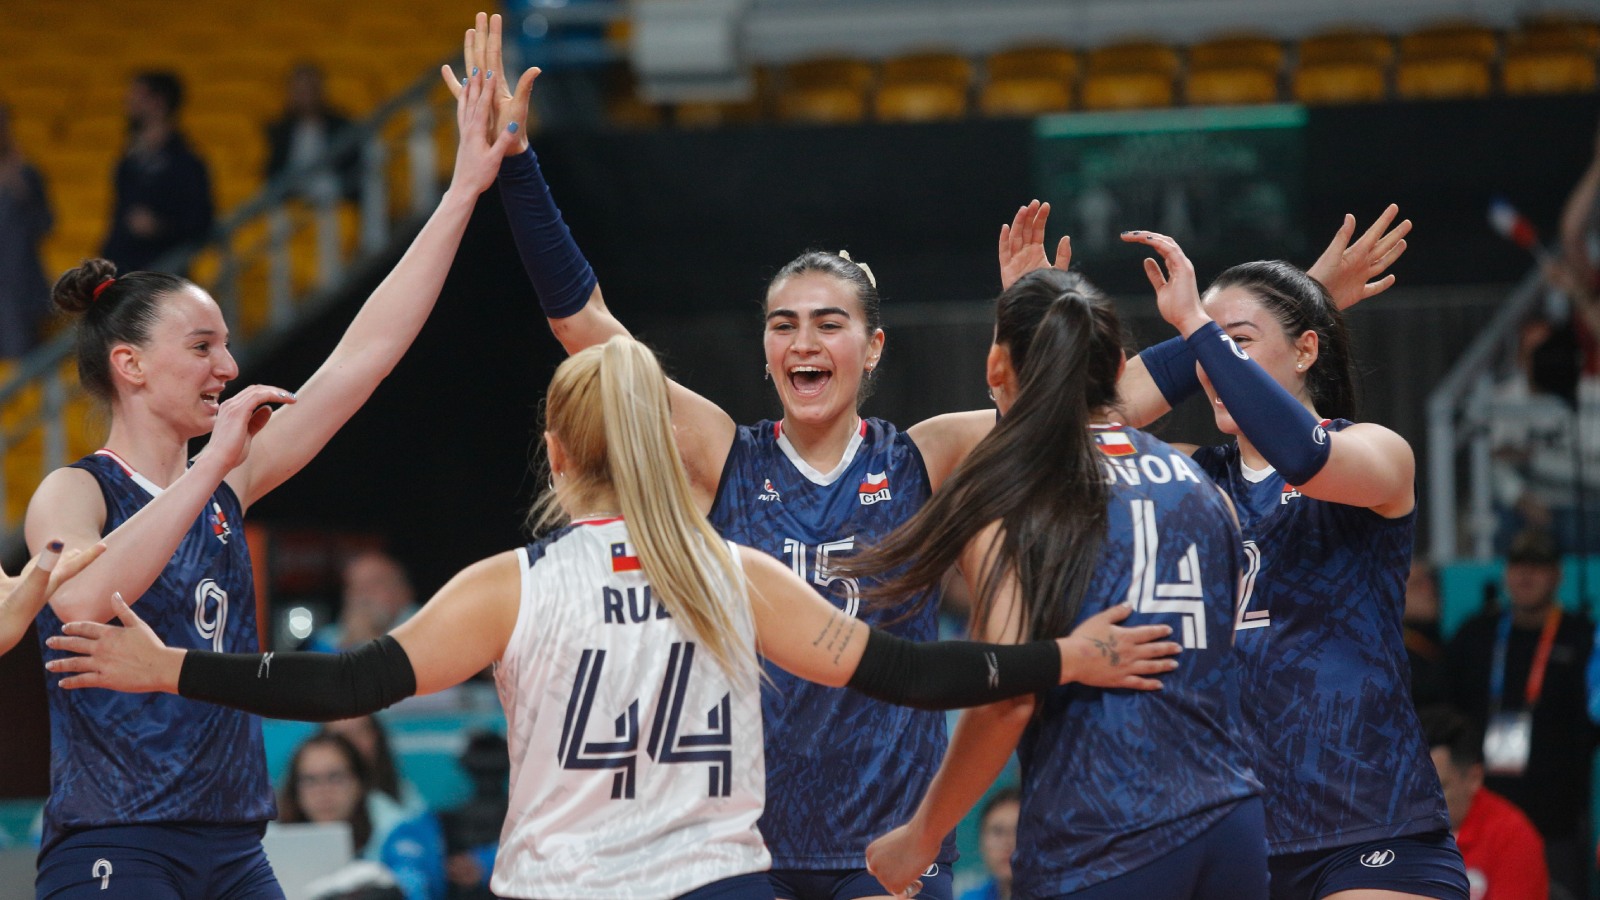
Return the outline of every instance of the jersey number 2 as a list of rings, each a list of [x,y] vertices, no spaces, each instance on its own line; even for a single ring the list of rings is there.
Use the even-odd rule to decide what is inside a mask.
[[[650,759],[660,764],[708,764],[709,797],[729,797],[731,790],[731,695],[724,693],[719,703],[706,711],[706,732],[687,734],[683,721],[685,697],[694,662],[695,644],[691,642],[672,643],[667,668],[657,699],[646,750]],[[613,778],[611,799],[635,798],[640,731],[638,698],[614,718],[611,740],[587,740],[587,733],[607,653],[604,649],[584,649],[564,718],[558,757],[563,768],[575,770],[618,770]]]

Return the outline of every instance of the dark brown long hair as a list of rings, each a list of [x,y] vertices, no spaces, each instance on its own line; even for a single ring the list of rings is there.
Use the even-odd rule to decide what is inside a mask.
[[[280,813],[278,821],[286,823],[301,823],[309,821],[298,797],[301,777],[300,769],[305,752],[312,746],[331,746],[344,757],[359,785],[359,797],[348,821],[351,827],[353,848],[357,854],[361,853],[372,834],[372,826],[367,807],[367,797],[372,788],[370,770],[352,742],[342,735],[330,732],[319,732],[306,740],[296,749],[291,759],[288,776],[284,783],[279,803]]]
[[[975,630],[987,621],[999,587],[1009,575],[1020,583],[1026,638],[1059,637],[1071,628],[1094,570],[1106,527],[1107,488],[1088,424],[1094,410],[1116,406],[1116,382],[1124,341],[1120,322],[1110,301],[1079,275],[1046,268],[1022,277],[997,299],[995,343],[1008,349],[1020,383],[1014,405],[922,509],[877,546],[844,563],[845,574],[896,573],[868,593],[881,604],[936,586],[973,538],[993,521],[1002,523],[1001,540],[989,552],[988,571],[972,611]]]

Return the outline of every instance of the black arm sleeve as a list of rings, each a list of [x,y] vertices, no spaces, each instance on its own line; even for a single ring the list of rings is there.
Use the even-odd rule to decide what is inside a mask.
[[[393,637],[388,635],[340,653],[301,652],[250,654],[188,650],[179,674],[179,695],[227,706],[272,718],[312,721],[332,721],[373,713],[416,693],[415,673],[403,648]]]
[[[924,709],[949,709],[983,705],[1011,697],[1043,691],[1058,685],[1061,673],[1060,652],[1055,641],[1038,641],[1015,646],[958,641],[912,642],[873,627],[859,663],[847,686],[878,700]]]

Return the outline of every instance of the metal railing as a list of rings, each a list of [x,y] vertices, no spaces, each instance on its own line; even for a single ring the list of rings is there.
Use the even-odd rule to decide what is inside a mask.
[[[1428,508],[1430,512],[1430,557],[1437,566],[1465,557],[1484,559],[1493,555],[1496,524],[1493,491],[1491,428],[1495,412],[1495,375],[1507,371],[1517,352],[1518,325],[1544,295],[1544,283],[1537,267],[1527,274],[1430,395],[1428,403],[1429,454],[1428,465]],[[1464,515],[1460,495],[1463,487],[1468,495]]]
[[[286,337],[298,322],[331,304],[365,263],[382,256],[398,229],[414,230],[434,208],[443,190],[434,133],[443,103],[436,66],[331,143],[320,159],[284,173],[219,223],[204,243],[167,254],[152,269],[187,273],[213,294],[229,324],[234,355],[243,368]],[[76,382],[73,335],[68,330],[26,355],[0,389],[0,456],[0,556],[10,556],[21,547],[20,493],[31,493],[43,476],[86,450],[70,440],[75,415],[84,413],[83,392]],[[335,172],[338,161],[358,152],[363,165],[354,204],[328,194],[305,199],[306,186]],[[403,170],[392,170],[390,162],[404,158]]]

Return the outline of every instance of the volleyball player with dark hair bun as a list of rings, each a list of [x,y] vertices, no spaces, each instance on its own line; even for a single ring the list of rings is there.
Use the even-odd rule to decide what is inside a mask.
[[[559,366],[546,398],[545,441],[553,487],[540,504],[538,520],[557,527],[539,540],[468,566],[396,632],[344,653],[223,654],[164,647],[129,609],[118,607],[128,628],[74,622],[50,646],[87,655],[50,662],[52,672],[78,672],[63,687],[167,691],[285,718],[340,719],[372,712],[413,693],[442,691],[492,664],[507,719],[512,770],[509,809],[490,887],[498,897],[525,898],[771,900],[768,849],[757,826],[765,790],[758,653],[797,677],[931,709],[987,702],[1068,682],[1153,692],[1175,665],[1168,624],[1117,627],[1130,611],[1115,608],[1091,617],[1066,637],[1019,646],[908,642],[871,628],[819,598],[791,569],[759,551],[723,541],[700,513],[674,442],[668,383],[652,353],[636,341],[620,336],[575,354]]]
[[[450,187],[407,253],[359,311],[335,350],[297,394],[257,384],[224,401],[220,396],[239,370],[228,348],[228,328],[214,299],[187,279],[154,272],[116,273],[111,262],[94,259],[62,275],[53,292],[58,306],[76,315],[78,371],[82,385],[110,410],[106,447],[47,476],[30,501],[24,531],[35,552],[58,537],[69,551],[104,542],[105,552],[57,590],[36,620],[42,638],[70,620],[105,622],[117,615],[111,596],[126,597],[168,644],[215,650],[254,650],[257,645],[253,577],[241,521],[250,506],[308,464],[394,367],[423,325],[439,293],[479,194],[493,181],[503,147],[485,139],[490,95],[482,75],[467,84],[456,107],[462,139]],[[180,698],[66,691],[49,684],[52,791],[46,803],[37,889],[39,898],[279,898],[283,896],[259,842],[275,810],[257,718]],[[187,442],[209,434],[207,447],[191,460]]]
[[[1018,897],[1265,899],[1268,888],[1261,791],[1239,737],[1240,680],[1232,648],[1232,617],[1244,554],[1228,500],[1182,451],[1119,422],[1118,382],[1125,365],[1124,336],[1113,304],[1078,275],[1045,268],[1022,276],[997,300],[995,336],[988,363],[988,381],[1003,418],[916,516],[873,549],[845,564],[843,573],[896,572],[873,591],[900,594],[936,583],[952,565],[958,566],[974,597],[973,629],[991,640],[1023,641],[1064,634],[1105,608],[1130,609],[1132,621],[1171,624],[1184,646],[1177,670],[1163,677],[1162,691],[1147,694],[1074,685],[964,713],[940,772],[909,822],[871,845],[867,860],[882,883],[896,891],[911,885],[937,851],[939,841],[981,797],[1015,750],[1023,765],[1012,886]]]
[[[1233,444],[1193,449],[1193,459],[1232,497],[1245,537],[1246,569],[1235,622],[1246,739],[1253,765],[1265,787],[1273,898],[1416,898],[1467,900],[1468,886],[1462,860],[1451,836],[1442,791],[1409,693],[1402,615],[1416,519],[1415,458],[1403,437],[1377,423],[1357,423],[1348,337],[1339,310],[1321,283],[1284,262],[1251,262],[1223,271],[1201,298],[1191,264],[1171,237],[1130,231],[1123,240],[1145,244],[1163,259],[1144,261],[1163,318],[1175,327],[1199,362],[1199,378],[1221,431],[1236,438]]]

